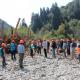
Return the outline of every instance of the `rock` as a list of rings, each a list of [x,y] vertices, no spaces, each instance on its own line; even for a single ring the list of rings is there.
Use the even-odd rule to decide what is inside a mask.
[[[29,56],[27,56],[25,57],[23,65],[24,65],[24,69],[22,71],[19,67],[18,60],[18,58],[15,62],[11,61],[10,56],[9,57],[7,60],[8,65],[7,65],[5,69],[1,67],[1,64],[0,67],[0,80],[80,80],[80,63],[79,65],[76,59],[76,61],[68,59],[64,59],[63,57],[58,57],[54,59],[53,57],[53,59],[49,58],[45,58],[44,56],[40,55],[35,55],[34,58],[32,58]],[[47,55],[51,56],[50,54]]]
[[[41,77],[46,77],[46,75],[44,74],[42,74]]]

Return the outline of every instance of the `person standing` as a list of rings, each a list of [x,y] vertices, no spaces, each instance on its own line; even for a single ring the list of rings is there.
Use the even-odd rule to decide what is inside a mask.
[[[42,44],[44,52],[45,57],[47,58],[47,41],[45,39]]]
[[[74,39],[72,39],[72,43],[70,45],[70,50],[72,59],[76,58],[75,57],[75,49],[77,46],[77,45]]]
[[[60,39],[59,51],[59,53],[62,53],[63,51],[63,39]]]
[[[12,60],[16,60],[16,55],[17,47],[14,40],[12,40],[12,42],[10,44],[10,48],[11,58]]]
[[[30,56],[33,58],[34,54],[34,45],[32,40],[29,45]]]
[[[7,66],[6,65],[5,54],[3,47],[4,47],[4,46],[3,42],[1,45],[0,43],[0,56],[2,59],[2,66],[3,68]]]
[[[47,51],[49,54],[50,43],[48,39],[47,42]]]
[[[71,42],[68,38],[67,40],[67,55],[70,55],[70,46]]]
[[[38,54],[41,54],[41,48],[42,44],[40,40],[38,40],[37,43],[37,50]]]
[[[78,56],[79,62],[80,64],[80,45],[77,45],[79,46],[75,48],[76,52]]]
[[[67,43],[65,39],[63,41],[63,51],[65,59],[67,56],[66,54],[67,50]]]
[[[19,56],[19,66],[21,69],[24,68],[23,65],[23,60],[25,51],[24,42],[23,40],[20,40],[20,44],[19,44],[17,49]]]
[[[56,43],[53,39],[51,44],[52,52],[52,57],[56,58],[55,52],[56,48]]]
[[[60,45],[60,40],[58,38],[56,41],[56,47],[57,45],[56,51],[59,56],[60,53],[60,48],[61,50]]]

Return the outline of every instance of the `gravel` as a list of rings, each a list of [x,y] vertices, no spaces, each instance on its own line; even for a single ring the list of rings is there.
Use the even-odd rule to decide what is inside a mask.
[[[80,80],[80,63],[79,65],[78,60],[71,60],[70,58],[66,58],[66,59],[58,57],[54,59],[52,57],[51,59],[51,54],[47,55],[49,56],[49,58],[45,58],[43,54],[43,56],[41,55],[35,55],[34,58],[29,57],[31,56],[27,56],[24,58],[24,62],[23,66],[24,64],[24,69],[22,70],[20,69],[18,63],[18,58],[17,60],[13,62],[10,58],[10,55],[9,58],[7,60],[8,66],[7,64],[6,68],[2,68],[1,63],[0,61],[0,80]]]

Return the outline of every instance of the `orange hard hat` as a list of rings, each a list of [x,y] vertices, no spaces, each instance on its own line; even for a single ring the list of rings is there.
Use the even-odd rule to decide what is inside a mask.
[[[3,47],[6,47],[5,43],[3,43],[2,42],[1,47],[5,48]]]
[[[20,44],[23,44],[25,42],[22,40],[20,40]]]

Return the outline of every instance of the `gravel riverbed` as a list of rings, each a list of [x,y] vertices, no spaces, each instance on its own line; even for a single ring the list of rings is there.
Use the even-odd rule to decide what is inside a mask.
[[[54,59],[51,58],[51,55],[49,55],[49,58],[46,58],[42,55],[35,55],[34,58],[29,57],[31,56],[27,56],[24,58],[24,62],[23,66],[24,64],[24,69],[22,70],[20,69],[18,63],[18,58],[16,61],[12,62],[10,58],[7,59],[8,66],[7,64],[6,68],[2,68],[1,63],[1,59],[0,62],[0,80],[80,80],[80,63],[78,63],[78,60],[72,60],[69,58],[66,59],[62,57],[60,57],[62,58],[58,57]]]

